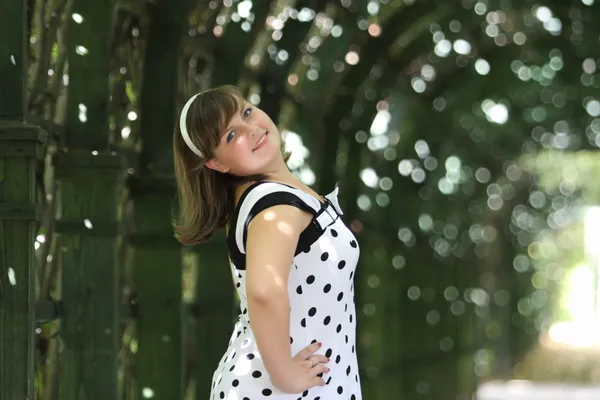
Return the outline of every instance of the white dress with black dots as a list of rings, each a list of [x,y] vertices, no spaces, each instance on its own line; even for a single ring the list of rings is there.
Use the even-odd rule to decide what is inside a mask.
[[[272,182],[258,182],[249,187],[241,197],[233,218],[227,240],[234,280],[241,302],[241,313],[236,323],[228,347],[213,376],[211,395],[211,400],[260,400],[264,399],[285,400],[362,400],[361,387],[355,347],[356,320],[354,298],[354,275],[359,255],[357,240],[340,218],[342,214],[337,198],[338,188],[326,196],[325,203],[302,191],[283,184]],[[281,204],[293,205],[312,214],[313,218],[310,224],[300,235],[288,280],[288,288],[290,304],[290,330],[291,356],[295,355],[306,346],[317,341],[322,342],[322,347],[315,353],[325,355],[331,360],[327,365],[331,370],[322,377],[328,385],[313,388],[297,394],[288,394],[280,391],[272,385],[259,353],[251,326],[251,318],[247,311],[245,253],[247,227],[251,219],[266,208]]]

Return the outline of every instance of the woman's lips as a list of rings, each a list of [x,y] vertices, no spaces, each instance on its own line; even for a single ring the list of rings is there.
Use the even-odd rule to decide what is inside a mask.
[[[253,151],[257,150],[264,146],[267,142],[268,140],[268,132],[265,132],[261,138],[259,139],[258,144],[254,149]]]

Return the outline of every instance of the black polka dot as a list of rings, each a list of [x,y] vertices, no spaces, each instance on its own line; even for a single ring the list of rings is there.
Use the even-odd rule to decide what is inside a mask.
[[[290,335],[290,344],[293,344],[293,339]]]
[[[358,382],[358,375],[355,375],[355,381]]]
[[[341,301],[343,297],[343,292],[340,292],[337,297],[337,301]]]
[[[352,353],[356,352],[355,351],[355,347],[353,344],[351,349]]]
[[[354,272],[353,270],[350,274],[349,280],[352,280]]]
[[[326,382],[326,383],[328,386],[332,378],[331,375]]]
[[[353,321],[353,317],[351,313],[349,317],[349,322],[352,323]]]
[[[306,326],[306,320],[304,317],[301,321],[301,325],[304,329]]]
[[[246,307],[243,311],[244,316],[246,313],[247,315],[247,311]]]
[[[311,318],[312,317],[316,314],[317,310],[315,307],[311,307],[309,310],[308,314]]]
[[[345,312],[347,312],[348,306],[347,302],[345,305]]]
[[[221,391],[219,397],[221,398],[219,399],[224,399],[225,395],[223,391]]]
[[[272,390],[267,388],[268,389],[263,389],[262,392],[263,396],[270,396],[272,394]]]
[[[347,377],[348,376],[349,376],[351,371],[351,367],[349,365],[346,370]]]
[[[235,364],[231,366],[229,370],[231,373],[235,368]]]
[[[238,331],[237,333],[237,337],[239,337],[241,335],[241,331]]]
[[[253,377],[256,378],[260,378],[262,376],[262,372],[258,370],[255,370],[252,374]]]
[[[306,280],[306,281],[308,284],[312,284],[315,280],[315,279],[314,275],[309,275]]]
[[[236,282],[236,286],[238,289],[241,285],[241,284],[239,281],[237,284]]]
[[[311,248],[310,246],[305,248],[301,251],[304,253],[309,253],[311,249]]]
[[[336,364],[339,364],[340,360],[341,360],[341,356],[339,355],[337,355],[335,361]]]
[[[241,400],[251,400],[247,397],[245,397]]]
[[[322,252],[321,259],[322,261],[326,261],[329,257],[329,253],[328,252],[324,252],[323,254]]]
[[[235,379],[232,382],[232,386],[235,387],[237,387],[239,384],[239,380]]]
[[[247,359],[251,360],[255,358],[255,355],[251,353],[248,353],[246,357],[247,357]]]
[[[296,292],[299,294],[302,294],[303,293],[301,285],[300,285],[296,288]]]
[[[338,394],[342,394],[343,392],[343,388],[342,386],[338,386],[337,390]]]
[[[351,240],[350,243],[351,247],[356,248],[357,246],[357,244],[355,240]]]
[[[326,351],[325,356],[328,358],[330,358],[332,354],[332,349],[330,348]]]
[[[331,284],[326,284],[323,289],[324,294],[325,293],[328,293],[331,289]]]
[[[353,394],[352,393],[351,400],[356,400],[356,396]]]
[[[306,397],[308,395],[309,391],[307,390],[306,390],[302,393],[302,397]]]
[[[336,326],[336,333],[340,333],[341,329],[342,329],[342,325],[341,324],[338,324],[337,328]]]
[[[338,269],[341,270],[345,267],[346,263],[344,260],[341,260],[338,264]]]
[[[347,345],[348,341],[348,335],[345,335],[345,342]]]
[[[317,342],[317,340],[315,339],[313,339],[310,344],[313,344]]]
[[[324,325],[328,325],[330,323],[331,319],[330,315],[329,317],[328,315],[326,318],[325,316],[324,322],[323,320]]]
[[[333,237],[337,237],[338,235],[337,231],[335,229],[331,229],[331,233]]]

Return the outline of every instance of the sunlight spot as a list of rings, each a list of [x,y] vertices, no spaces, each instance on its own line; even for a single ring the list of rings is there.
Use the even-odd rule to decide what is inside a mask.
[[[476,3],[474,7],[474,10],[476,14],[481,15],[485,14],[487,10],[487,8],[486,4],[480,1]]]
[[[373,37],[379,37],[381,34],[381,30],[382,32],[380,25],[376,24],[377,23],[373,23],[369,25],[368,30],[369,35]]]
[[[420,78],[415,78],[411,81],[411,85],[415,92],[419,93],[423,93],[426,89],[427,86],[424,80]]]
[[[377,187],[379,182],[379,178],[376,173],[374,169],[370,168],[364,168],[360,173],[360,177],[364,184],[369,187],[373,188]]]
[[[550,20],[551,19],[553,15],[551,11],[548,7],[543,6],[539,6],[536,10],[534,14],[537,19],[542,22],[546,22]]]
[[[8,278],[11,285],[14,286],[17,284],[15,271],[14,270],[13,268],[9,267],[8,270]]]
[[[87,107],[83,104],[79,103],[81,104],[78,105],[79,113],[78,117],[80,121],[84,123],[87,122]]]
[[[488,62],[486,60],[482,59],[478,59],[475,63],[475,70],[481,75],[487,75],[490,71],[490,66]]]
[[[154,392],[151,388],[145,387],[144,387],[142,391],[142,394],[144,398],[153,398],[154,396]]]
[[[395,255],[392,260],[392,265],[394,269],[398,270],[402,269],[406,265],[406,261],[404,257],[401,255]]]
[[[349,51],[345,56],[345,61],[350,65],[356,65],[359,61],[359,54],[354,51]]]
[[[435,54],[440,57],[447,57],[452,49],[452,44],[449,40],[445,39],[436,44],[436,45],[434,49]]]
[[[504,104],[496,103],[493,101],[488,99],[483,101],[481,107],[485,114],[488,121],[499,124],[503,124],[507,122],[509,116],[508,109]]]
[[[387,132],[389,124],[391,120],[391,114],[386,110],[380,110],[376,115],[371,126],[370,131],[371,135],[377,136],[382,135]]]
[[[398,168],[400,174],[404,176],[406,176],[410,175],[413,169],[412,161],[405,159],[399,163]]]
[[[304,167],[300,170],[299,175],[299,179],[304,183],[308,185],[311,185],[315,183],[316,179],[316,177],[314,173],[311,168],[306,167]]]
[[[84,19],[82,15],[77,13],[73,13],[72,16],[72,18],[77,24],[81,24],[82,23]]]
[[[129,138],[131,132],[131,128],[129,126],[125,126],[121,131],[121,138],[125,140]]]
[[[296,133],[291,131],[283,130],[282,135],[285,139],[286,151],[291,153],[290,157],[287,162],[288,167],[293,170],[297,169],[303,166],[310,154],[309,150],[303,144],[302,138]]]
[[[89,52],[89,50],[83,46],[79,45],[77,45],[76,48],[76,54],[81,55],[83,56],[88,54]]]
[[[589,115],[593,117],[597,117],[600,116],[600,102],[597,100],[592,100],[587,103],[585,108]]]
[[[465,40],[463,39],[459,39],[454,42],[453,47],[455,52],[459,54],[466,55],[468,55],[471,51],[471,44]]]
[[[84,222],[84,224],[86,228],[91,229],[93,228],[93,224],[92,223],[89,219],[85,219]]]
[[[357,199],[357,204],[359,208],[363,211],[368,211],[372,208],[372,203],[369,197],[365,195],[360,195]]]
[[[418,298],[421,296],[421,290],[416,286],[411,286],[407,291],[407,295],[409,299],[414,301],[419,299]]]
[[[525,33],[521,32],[516,32],[513,37],[514,44],[521,45],[525,44],[527,37]]]
[[[588,74],[592,74],[596,71],[597,67],[595,60],[592,58],[588,58],[584,60],[583,65],[582,67],[584,72]]]
[[[37,241],[41,243],[45,243],[46,239],[45,241],[45,236],[43,235],[38,235],[36,238]]]
[[[297,84],[299,80],[297,75],[295,74],[290,74],[288,77],[288,82],[291,86],[295,86]]]
[[[12,56],[11,54],[10,59],[12,64],[16,66],[16,60],[13,54]]]
[[[135,121],[137,118],[137,113],[134,111],[130,111],[128,114],[127,118],[131,121]]]
[[[268,210],[264,215],[264,219],[268,221],[271,221],[275,219],[276,217],[276,213],[274,211],[270,210]]]
[[[247,19],[250,15],[250,11],[252,8],[252,1],[248,0],[244,0],[239,3],[238,4],[237,8],[237,12],[241,18],[243,18]]]

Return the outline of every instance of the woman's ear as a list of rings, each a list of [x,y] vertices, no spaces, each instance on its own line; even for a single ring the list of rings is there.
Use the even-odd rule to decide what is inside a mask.
[[[205,166],[209,168],[218,172],[225,173],[229,172],[230,168],[227,167],[221,164],[213,158],[213,159],[208,160],[205,164]]]

